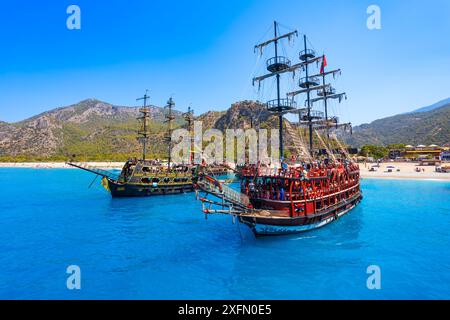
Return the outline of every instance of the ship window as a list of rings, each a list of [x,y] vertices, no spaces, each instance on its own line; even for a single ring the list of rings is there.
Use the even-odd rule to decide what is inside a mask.
[[[147,183],[145,184],[150,183],[150,179],[148,178],[142,178],[141,181],[143,183]]]
[[[160,181],[159,178],[154,178],[153,177],[152,182],[154,182],[158,183]]]
[[[151,168],[149,167],[143,167],[142,170],[144,172],[151,172]]]
[[[322,207],[321,202],[316,202],[316,209],[318,210],[322,209]]]
[[[164,181],[166,183],[168,183],[170,180],[170,178],[164,178],[163,182]]]

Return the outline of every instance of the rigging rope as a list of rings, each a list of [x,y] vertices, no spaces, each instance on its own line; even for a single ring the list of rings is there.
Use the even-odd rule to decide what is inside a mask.
[[[346,159],[352,160],[351,159],[347,151],[343,146],[337,137],[335,132],[332,132],[330,136],[336,141],[340,149],[343,153]]]
[[[331,157],[334,162],[336,162],[336,159],[334,155],[329,148],[319,133],[315,128],[314,130],[315,132],[318,137],[320,142],[321,142],[329,156]]]
[[[256,69],[257,69],[262,57],[261,55],[257,55],[257,57],[251,73],[250,76],[250,77],[244,86],[241,92],[241,100],[243,99],[245,94],[249,87],[249,85],[254,77],[256,73]]]

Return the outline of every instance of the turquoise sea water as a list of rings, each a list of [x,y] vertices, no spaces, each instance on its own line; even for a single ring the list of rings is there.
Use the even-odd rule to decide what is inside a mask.
[[[362,184],[365,199],[357,208],[338,221],[318,230],[298,235],[255,239],[246,226],[233,224],[231,218],[226,216],[211,216],[206,221],[200,210],[200,203],[195,201],[193,193],[174,196],[133,199],[112,199],[97,182],[89,189],[93,176],[80,170],[64,169],[0,169],[0,299],[46,299],[51,298],[74,299],[296,299],[416,299],[450,299],[450,183],[429,181],[364,180]],[[369,290],[366,285],[367,275],[366,270],[369,265],[378,265],[381,269],[381,290]],[[68,265],[78,265],[81,269],[81,290],[68,290],[66,285]]]

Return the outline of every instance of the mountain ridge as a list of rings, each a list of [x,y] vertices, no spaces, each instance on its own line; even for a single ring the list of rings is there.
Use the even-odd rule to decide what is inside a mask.
[[[0,125],[0,157],[4,161],[22,161],[46,159],[66,160],[73,155],[77,155],[77,160],[123,160],[132,156],[140,156],[141,147],[136,137],[139,124],[136,119],[139,114],[139,107],[116,106],[96,99],[87,99],[65,107],[58,107],[23,120],[9,124]],[[203,130],[215,128],[224,132],[226,129],[277,128],[278,122],[277,117],[268,111],[263,103],[257,101],[245,100],[233,104],[226,111],[208,111],[194,118],[202,122]],[[164,108],[151,105],[150,136],[151,155],[157,157],[165,157],[167,150],[167,143],[165,142],[166,128],[164,121]],[[175,117],[175,128],[186,125],[181,111],[174,111]],[[289,132],[285,132],[287,154],[293,151],[292,146],[292,137]]]
[[[123,159],[130,156],[139,156],[141,147],[136,138],[138,126],[139,107],[114,105],[91,97],[71,105],[52,109],[20,121],[12,123],[0,121],[0,157],[5,161],[15,161],[31,159],[45,159],[52,158],[65,160],[73,154],[92,160],[115,159]],[[357,148],[368,144],[385,145],[398,143],[411,144],[447,144],[450,140],[450,102],[428,111],[420,111],[388,117],[354,127],[353,135],[342,134],[341,137],[348,144]],[[268,111],[263,103],[257,101],[245,100],[233,104],[225,111],[208,111],[194,118],[203,122],[203,130],[214,128],[221,130],[236,128],[247,129],[252,127],[256,129],[263,128],[278,128],[278,118]],[[166,154],[167,145],[164,140],[166,129],[164,108],[151,105],[150,110],[150,128],[151,132],[150,143],[152,155],[162,157]],[[175,110],[175,127],[185,126],[185,122],[180,111]],[[293,151],[291,134],[286,130],[286,147],[289,153]]]
[[[446,105],[450,104],[450,98],[449,98],[438,101],[438,102],[428,106],[417,109],[411,112],[408,113],[410,113],[425,112],[434,110]]]
[[[137,127],[136,119],[139,114],[139,107],[118,106],[95,99],[86,99],[74,104],[53,109],[14,123],[4,123],[0,125],[0,156],[23,156],[44,157],[52,155],[67,155],[73,153],[83,153],[93,155],[104,150],[108,153],[115,151],[114,142],[126,152],[134,153],[138,148],[138,144],[135,138]],[[164,108],[149,105],[153,128],[157,130],[164,119]],[[178,122],[181,117],[181,112],[174,111]]]
[[[431,107],[420,108],[413,112],[400,114],[376,120],[370,123],[353,127],[353,135],[341,135],[345,142],[353,146],[358,147],[365,145],[374,145],[407,144],[415,145],[422,144],[434,144],[443,145],[450,142],[450,100],[449,103],[443,105],[438,103],[434,105],[435,107],[428,110]]]

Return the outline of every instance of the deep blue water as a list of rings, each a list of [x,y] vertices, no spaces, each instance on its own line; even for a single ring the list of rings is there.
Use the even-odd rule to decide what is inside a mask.
[[[78,170],[64,169],[0,169],[0,299],[46,299],[51,298],[74,299],[282,299],[417,299],[450,299],[450,183],[429,181],[363,180],[364,200],[354,211],[339,220],[321,229],[300,235],[255,239],[246,226],[233,224],[229,216],[211,216],[206,221],[200,210],[200,203],[195,201],[194,194],[136,199],[113,199],[97,182],[88,190],[93,175]],[[78,265],[81,269],[81,290],[68,290],[66,285],[68,265]],[[381,290],[368,290],[366,268],[370,265],[378,265],[381,269]]]

